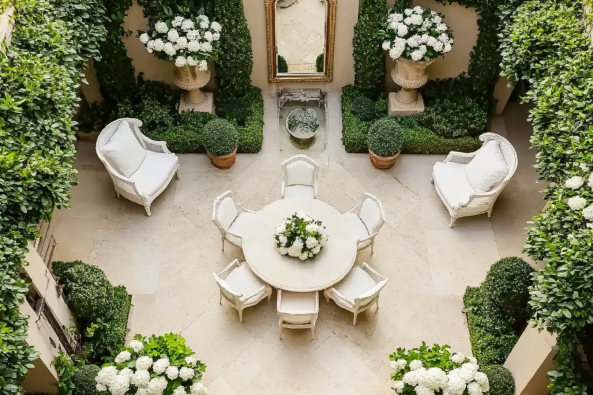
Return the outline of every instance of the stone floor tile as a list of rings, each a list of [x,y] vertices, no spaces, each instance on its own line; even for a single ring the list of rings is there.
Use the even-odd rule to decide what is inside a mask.
[[[221,375],[217,379],[210,383],[208,387],[208,395],[238,395],[233,389],[226,381]]]
[[[158,324],[160,317],[154,315],[155,299],[156,294],[134,294],[132,297],[132,306],[129,319],[130,325],[130,331],[127,336],[128,340],[132,340],[135,334],[140,334],[144,336],[148,336],[159,333],[158,330]]]
[[[416,193],[405,187],[390,175],[387,173],[382,173],[373,179],[371,183],[367,185],[368,192],[379,198],[382,203],[386,218],[386,222],[394,228],[398,226],[401,221],[421,202]]]

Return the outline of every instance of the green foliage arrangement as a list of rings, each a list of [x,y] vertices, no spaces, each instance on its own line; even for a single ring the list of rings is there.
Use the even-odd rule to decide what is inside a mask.
[[[51,363],[56,370],[59,380],[56,384],[58,388],[58,395],[72,395],[74,390],[76,386],[73,379],[77,370],[77,368],[75,364],[69,355],[60,350],[57,355]]]
[[[514,395],[515,391],[515,382],[513,377],[510,371],[506,368],[500,365],[491,365],[482,367],[481,371],[488,376],[490,390],[489,388],[488,395]]]
[[[89,360],[98,361],[111,356],[124,344],[129,311],[131,306],[130,299],[124,286],[113,287],[102,270],[94,266],[88,265],[80,261],[66,262],[57,261],[52,264],[54,273],[58,279],[59,284],[64,286],[64,296],[70,309],[76,320],[79,332],[83,335],[83,344],[90,346]]]
[[[38,355],[32,346],[27,345],[28,317],[18,312],[29,287],[18,277],[29,242],[37,236],[36,226],[41,219],[49,219],[55,207],[68,206],[70,188],[75,182],[75,172],[72,166],[74,155],[73,138],[76,123],[71,119],[78,104],[77,92],[80,73],[86,65],[89,57],[99,58],[99,45],[106,35],[104,26],[108,16],[103,3],[93,0],[72,1],[66,0],[19,0],[10,2],[15,8],[15,26],[11,44],[0,58],[0,89],[2,96],[0,103],[0,197],[0,356],[0,395],[18,394],[20,385]]]
[[[319,55],[318,56],[316,59],[316,71],[319,73],[325,72],[324,71],[325,66],[324,53],[323,53]]]
[[[529,287],[532,283],[533,268],[523,260],[515,257],[501,259],[491,266],[482,284],[477,288],[468,287],[463,298],[465,311],[467,315],[473,354],[481,365],[499,365],[503,364],[517,341],[529,318]]]
[[[382,118],[374,123],[369,132],[368,139],[368,148],[376,155],[382,157],[392,157],[401,151],[403,144],[404,136],[405,132],[401,125],[395,120],[391,118]]]
[[[431,130],[438,136],[449,139],[464,137],[476,137],[485,130],[488,119],[488,113],[483,98],[479,99],[468,96],[446,96],[441,94],[442,97],[437,98],[428,103],[426,109],[418,118],[419,123],[426,128]]]
[[[357,95],[353,100],[351,107],[351,111],[354,116],[363,122],[371,122],[385,115],[380,106],[372,100],[365,96],[361,95]]]
[[[285,58],[283,56],[279,55],[278,56],[278,63],[277,68],[279,73],[287,73],[288,71],[288,65]]]
[[[100,370],[100,367],[96,365],[83,365],[77,369],[74,373],[72,377],[72,382],[74,385],[74,390],[73,395],[98,395],[99,393],[96,389],[96,383],[95,378]],[[62,378],[60,376],[60,382],[62,382]]]
[[[208,123],[204,129],[202,137],[203,144],[207,151],[214,156],[225,156],[230,154],[237,149],[239,138],[236,128],[229,122],[223,119],[214,119]]]
[[[385,54],[381,47],[382,39],[377,36],[377,32],[383,25],[387,10],[386,0],[362,0],[360,4],[360,9],[358,21],[354,27],[353,48],[353,55],[355,67],[355,85],[360,88],[363,94],[375,101],[384,90],[385,82]]]

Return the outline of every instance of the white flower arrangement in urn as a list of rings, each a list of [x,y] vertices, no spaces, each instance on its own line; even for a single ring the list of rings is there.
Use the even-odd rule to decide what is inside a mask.
[[[175,72],[175,84],[181,88],[189,91],[185,102],[196,105],[201,104],[206,98],[200,88],[206,85],[211,74],[208,68],[208,60],[218,60],[222,27],[216,20],[211,22],[207,15],[199,15],[194,18],[185,18],[179,15],[169,21],[157,21],[149,32],[141,32],[139,39],[145,46],[148,52],[154,54],[157,58],[173,62],[177,68]]]
[[[448,345],[441,346],[436,344],[429,348],[424,342],[421,347],[408,350],[401,348],[389,356],[391,368],[395,371],[390,375],[393,382],[393,389],[397,395],[481,395],[489,391],[489,381],[487,375],[479,370],[479,366],[475,358],[465,356],[461,353],[452,353]]]
[[[278,250],[282,255],[286,255],[304,260],[316,257],[327,243],[329,236],[321,221],[316,221],[302,212],[298,212],[290,217],[283,220],[274,230],[274,237]]]
[[[152,336],[148,338],[136,335],[129,345],[116,356],[113,363],[105,363],[95,378],[97,391],[101,394],[120,395],[130,394],[141,395],[207,395],[208,391],[201,381],[202,375],[205,370],[206,366],[195,358],[191,349],[185,345],[185,339],[177,334],[166,334],[162,336]]]

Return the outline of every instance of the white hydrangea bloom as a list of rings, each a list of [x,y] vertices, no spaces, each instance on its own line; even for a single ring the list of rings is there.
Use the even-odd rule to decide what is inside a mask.
[[[437,391],[446,387],[448,381],[447,374],[440,368],[436,367],[432,367],[427,370],[424,374],[420,376],[419,381],[419,385],[423,386],[433,391]]]
[[[404,11],[405,15],[409,16],[413,14],[413,9],[407,9]]]
[[[200,46],[200,50],[203,52],[211,52],[212,50],[212,44],[209,42],[202,42]]]
[[[393,387],[393,388],[396,392],[400,393],[403,391],[405,384],[403,381],[395,381]]]
[[[389,41],[384,41],[382,44],[382,49],[385,50],[390,50],[391,48],[391,42]]]
[[[185,31],[186,32],[195,28],[195,26],[193,21],[189,19],[187,19],[183,21],[181,25],[181,30]]]
[[[318,242],[316,238],[312,237],[308,237],[305,243],[307,248],[310,249],[311,249],[318,245]]]
[[[188,51],[193,52],[199,52],[201,47],[200,43],[197,41],[189,41],[187,47]]]
[[[412,371],[417,370],[423,367],[423,363],[419,360],[414,360],[410,362],[409,366]]]
[[[176,54],[176,50],[171,42],[169,42],[164,45],[163,50],[167,55],[172,56]]]
[[[419,42],[423,44],[427,44],[428,40],[429,40],[429,36],[426,34],[424,34],[420,36]],[[432,38],[431,36],[430,38]]]
[[[465,392],[466,385],[465,381],[457,375],[453,375],[449,371],[447,385],[444,391],[450,395],[461,395]]]
[[[131,379],[131,378],[134,374],[134,372],[129,368],[127,367],[119,371],[118,375],[125,376],[126,376]]]
[[[153,367],[153,371],[158,374],[163,373],[170,364],[170,362],[168,358],[161,358],[154,363]]]
[[[284,247],[280,247],[278,250],[281,255],[287,255],[289,250],[287,249],[289,248]]]
[[[182,367],[179,371],[179,376],[183,381],[188,380],[193,378],[195,374],[194,369],[187,367]]]
[[[439,24],[443,21],[442,20],[440,16],[438,15],[433,15],[432,20],[433,23],[438,25]]]
[[[587,172],[589,171],[589,169],[586,163],[580,163],[579,166],[580,167],[582,171]]]
[[[397,35],[400,37],[402,37],[408,34],[408,28],[405,24],[399,23],[397,27]]]
[[[160,21],[155,24],[155,29],[160,33],[167,33],[169,29],[166,23],[161,21]]]
[[[591,173],[588,179],[587,185],[591,188],[593,188],[593,173]]]
[[[423,8],[419,6],[415,6],[413,9],[413,12],[417,14],[422,14],[424,10]]]
[[[203,29],[208,29],[209,27],[209,23],[206,21],[201,21],[199,25],[200,28]]]
[[[143,343],[140,341],[136,340],[132,340],[129,345],[129,347],[133,349],[134,352],[138,352],[144,348]]]
[[[565,181],[565,187],[575,190],[579,188],[583,185],[584,181],[582,177],[576,176],[574,176]]]
[[[204,34],[204,39],[209,42],[212,42],[213,40],[213,36],[211,32],[210,31],[206,31]]]
[[[320,251],[322,246],[320,245],[322,244],[318,244],[317,246],[312,249],[312,253],[315,254],[319,254]]]
[[[138,388],[135,395],[150,395],[148,389],[148,388],[143,387],[145,388]]]
[[[441,33],[443,34],[439,35],[438,40],[446,44],[447,43],[449,42],[449,36],[445,33]]]
[[[149,393],[149,395],[161,395],[164,391],[166,388],[168,384],[168,382],[166,378],[162,376],[157,376],[159,377],[154,377],[149,383],[147,388]]]
[[[101,384],[97,383],[99,384],[96,384],[96,389],[98,392],[102,392],[107,391],[107,387],[105,385]]]
[[[299,254],[299,259],[301,260],[305,260],[309,257],[308,252],[304,251],[306,252],[301,252],[300,256]]]
[[[165,371],[166,376],[171,380],[174,380],[178,377],[179,373],[179,369],[175,366],[169,366]]]
[[[215,32],[220,32],[222,29],[221,25],[217,22],[212,22],[210,28]]]
[[[185,19],[181,16],[176,16],[171,23],[173,25],[171,26],[177,27],[181,26],[184,20]]]
[[[136,361],[136,369],[139,370],[147,370],[152,366],[153,362],[152,358],[148,356],[140,356]]]
[[[590,221],[593,220],[593,205],[591,205],[583,209],[582,213],[584,218]]]
[[[392,21],[399,22],[403,21],[404,17],[403,14],[395,13],[393,14],[391,14],[390,17]]]
[[[183,49],[187,48],[188,41],[187,40],[185,37],[180,37],[177,42],[176,45],[177,45],[179,49]]]
[[[442,23],[441,23],[437,25],[436,28],[437,31],[440,32],[446,31],[448,28],[446,24]]]
[[[465,380],[466,383],[469,383],[474,380],[476,374],[478,369],[478,366],[470,363],[464,363],[460,369],[459,374],[460,377]]]
[[[285,246],[288,240],[286,236],[282,235],[280,236],[279,237],[279,241],[281,245],[281,246]]]
[[[130,386],[130,380],[128,376],[117,375],[111,382],[108,386],[109,392],[113,395],[124,395],[128,390]]]
[[[419,26],[420,25],[422,25],[424,20],[423,19],[421,15],[415,14],[410,17],[411,21],[411,24]]]
[[[319,232],[319,226],[313,223],[306,225],[305,230],[308,232]]]
[[[411,53],[411,56],[412,60],[416,61],[420,61],[424,57],[424,53],[420,50],[416,50]]]
[[[322,236],[320,243],[321,248],[322,247],[326,247],[325,246],[327,243],[329,237],[327,233],[323,233]]]
[[[182,56],[179,56],[175,59],[175,63],[176,67],[183,67],[187,65],[187,63],[186,58]]]
[[[220,38],[220,33],[217,32],[213,34],[213,39],[214,41],[218,41]]]
[[[150,39],[147,33],[142,33],[144,34],[141,34],[139,38],[140,38],[140,41],[144,44],[146,44]]]
[[[482,372],[477,372],[475,375],[475,380],[478,384],[482,385],[484,383],[488,382],[488,378],[486,374]]]
[[[170,42],[175,43],[179,38],[180,37],[178,32],[177,31],[177,30],[172,28],[172,29],[169,30],[167,34],[167,38],[168,38]]]
[[[114,366],[107,366],[109,367],[105,367],[100,370],[95,378],[96,383],[101,384],[108,386],[112,381],[118,373],[117,368]]]
[[[136,371],[131,379],[131,384],[139,387],[143,387],[147,386],[150,380],[150,373],[146,370],[136,370]]]
[[[570,208],[574,211],[582,210],[586,205],[586,199],[579,196],[575,196],[568,199],[568,204]]]
[[[173,391],[173,395],[187,395],[187,393],[184,387],[183,386],[179,386]]]
[[[451,355],[449,359],[454,362],[457,363],[463,363],[465,359],[465,357],[463,353],[458,352],[452,355]]]
[[[388,27],[392,30],[397,31],[400,24],[399,22],[393,21],[389,23]]]
[[[153,43],[154,50],[158,52],[163,50],[164,48],[164,43],[161,38],[154,40],[154,45]]]
[[[437,52],[442,52],[444,50],[444,46],[442,42],[438,41],[437,40],[433,46],[433,49]]]
[[[421,385],[419,385],[414,388],[416,395],[434,395],[434,391]]]
[[[446,53],[450,51],[451,51],[452,47],[451,44],[445,44],[444,49],[443,53],[444,52]]]
[[[190,56],[189,55],[186,59],[187,65],[190,66],[196,66],[198,61],[192,57]],[[186,358],[190,358],[192,357],[188,357]]]
[[[477,359],[474,357],[470,357],[472,356],[468,357],[469,363],[476,365],[478,365]]]
[[[421,370],[412,370],[406,373],[405,373],[402,379],[404,383],[412,386],[416,386],[418,383],[419,378]]]
[[[197,18],[201,21],[203,21],[209,23],[209,19],[208,16],[207,16],[203,14],[200,15],[199,14]]]
[[[131,353],[127,351],[122,351],[115,357],[114,361],[118,364],[120,364],[129,361],[131,357]]]
[[[201,37],[200,33],[196,30],[191,30],[187,32],[187,39],[190,41],[197,40],[201,38]]]
[[[412,23],[412,18],[410,17],[408,17],[404,19],[404,24],[407,25],[411,25]]]
[[[191,395],[206,395],[208,394],[208,390],[207,389],[201,382],[196,382],[198,383],[193,383],[190,388]]]
[[[420,41],[421,37],[417,34],[413,36],[412,36],[407,39],[407,45],[411,47],[412,48],[416,48],[420,45]]]
[[[476,382],[472,382],[467,385],[468,394],[471,395],[481,395],[482,393],[482,387]]]

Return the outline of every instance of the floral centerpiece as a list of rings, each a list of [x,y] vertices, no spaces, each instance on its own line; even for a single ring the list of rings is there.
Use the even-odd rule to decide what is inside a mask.
[[[472,357],[466,357],[461,353],[452,353],[446,344],[442,347],[436,344],[429,348],[424,342],[421,347],[408,350],[401,348],[389,356],[391,366],[395,372],[391,374],[391,379],[394,380],[393,388],[396,394],[415,395],[433,395],[437,393],[444,395],[481,395],[489,390],[489,383],[487,375],[480,371],[476,359]]]
[[[205,386],[200,381],[206,366],[195,358],[191,349],[185,345],[185,339],[177,334],[166,334],[162,336],[151,336],[149,339],[136,334],[133,341],[116,356],[113,363],[105,363],[95,378],[97,391],[102,394],[119,395],[129,394],[144,395],[206,395],[208,392]]]
[[[401,6],[395,6],[389,14],[383,29],[379,32],[385,40],[382,45],[383,49],[389,51],[389,55],[393,60],[401,57],[415,61],[430,61],[451,50],[453,42],[452,31],[443,21],[443,17],[436,12],[418,6],[401,10]]]
[[[140,40],[145,46],[148,52],[154,54],[157,58],[173,62],[177,67],[174,78],[175,84],[181,88],[190,91],[184,100],[187,104],[198,105],[203,103],[208,97],[199,89],[206,85],[210,78],[208,67],[208,60],[217,60],[219,51],[222,26],[216,21],[211,22],[206,15],[199,15],[195,18],[185,18],[179,15],[169,21],[160,21],[156,22],[153,29],[140,35]]]
[[[327,243],[328,237],[325,226],[323,226],[321,221],[316,221],[303,213],[299,212],[284,220],[275,228],[274,237],[278,250],[282,255],[286,255],[304,260],[316,257]]]

